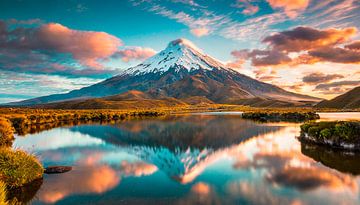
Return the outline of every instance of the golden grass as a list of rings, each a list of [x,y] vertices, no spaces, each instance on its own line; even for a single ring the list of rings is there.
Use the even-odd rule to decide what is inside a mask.
[[[11,123],[8,119],[1,117],[0,118],[0,147],[3,146],[11,146],[12,142],[14,139],[13,135],[14,131],[14,130]]]
[[[7,195],[6,184],[4,182],[0,181],[0,205],[5,205],[9,204],[7,202]]]
[[[43,172],[43,167],[35,156],[29,154],[21,150],[13,150],[10,148],[1,147],[0,150],[0,180],[4,182],[8,187],[20,187],[29,183],[37,179],[42,178]]]

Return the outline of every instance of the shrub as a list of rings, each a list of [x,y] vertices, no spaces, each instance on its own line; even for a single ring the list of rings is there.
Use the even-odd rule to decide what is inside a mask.
[[[339,143],[360,143],[360,122],[358,121],[332,121],[328,122],[311,122],[301,125],[301,130],[302,134],[306,133],[311,137],[315,139],[332,139],[334,142]]]
[[[0,146],[11,146],[13,139],[14,141],[14,137],[13,135],[14,131],[10,121],[4,118],[0,118]]]
[[[331,133],[330,129],[326,128],[320,131],[320,136],[325,139],[329,139],[331,137],[332,133]]]
[[[315,126],[311,127],[308,129],[308,134],[311,136],[319,137],[318,136],[320,130],[319,127]]]
[[[42,177],[43,172],[43,168],[35,156],[27,154],[26,152],[19,150],[11,150],[10,148],[6,148],[2,147],[4,148],[0,148],[0,180],[6,183],[7,186],[12,187],[18,187],[22,186]]]

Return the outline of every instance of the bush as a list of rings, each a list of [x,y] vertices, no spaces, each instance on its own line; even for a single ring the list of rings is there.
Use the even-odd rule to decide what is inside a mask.
[[[12,126],[10,121],[4,118],[0,117],[0,147],[5,146],[11,146],[14,139],[13,132],[14,134],[14,130]]]
[[[331,137],[332,133],[331,133],[330,129],[326,128],[320,131],[320,136],[325,139],[329,139]]]
[[[42,178],[43,172],[43,168],[35,156],[27,154],[26,152],[19,150],[11,150],[10,148],[6,148],[2,147],[4,148],[0,148],[0,178],[7,186],[12,187],[19,187],[27,184],[37,179]]]
[[[343,143],[355,143],[360,144],[360,121],[331,121],[329,122],[313,122],[305,123],[301,126],[301,130],[302,134],[307,133],[311,137],[318,140],[326,139],[330,139],[336,143],[340,144]]]

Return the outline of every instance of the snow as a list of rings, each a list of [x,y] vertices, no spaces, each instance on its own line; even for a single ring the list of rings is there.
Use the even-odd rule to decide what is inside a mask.
[[[175,68],[176,73],[181,69],[185,69],[189,71],[200,69],[208,70],[219,69],[225,69],[229,71],[233,71],[218,61],[211,57],[205,54],[190,41],[186,39],[177,39],[169,43],[166,49],[160,52],[154,56],[146,60],[142,63],[134,67],[128,69],[124,71],[124,74],[136,75],[140,75],[148,73],[166,72],[171,68]]]

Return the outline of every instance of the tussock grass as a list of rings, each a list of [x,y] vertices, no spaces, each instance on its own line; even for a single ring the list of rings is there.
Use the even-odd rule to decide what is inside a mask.
[[[12,143],[14,139],[13,133],[14,135],[14,130],[11,123],[8,119],[1,117],[0,118],[0,147],[5,146],[11,146]]]
[[[0,148],[0,180],[4,182],[8,187],[19,187],[27,184],[37,179],[42,178],[43,172],[43,168],[36,157],[25,152],[21,150],[11,150],[10,148],[6,148],[2,147],[4,148]]]
[[[5,205],[9,204],[7,202],[7,195],[6,184],[4,182],[0,181],[0,203],[1,205]]]

